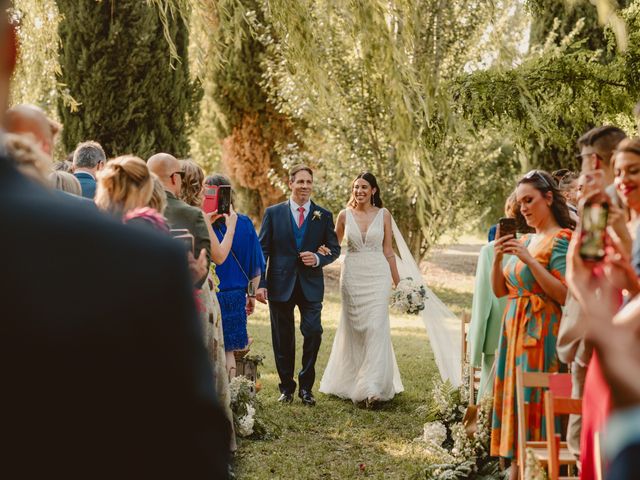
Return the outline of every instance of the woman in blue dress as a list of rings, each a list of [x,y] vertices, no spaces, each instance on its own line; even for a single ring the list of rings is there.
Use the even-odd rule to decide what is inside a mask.
[[[222,264],[216,266],[216,272],[220,281],[218,299],[221,308],[224,342],[228,369],[230,377],[235,376],[236,365],[233,351],[244,350],[248,346],[247,317],[255,311],[255,295],[261,275],[265,268],[265,261],[255,228],[251,220],[246,215],[238,214],[236,227],[230,254]],[[230,185],[230,180],[223,175],[218,174],[209,176],[205,180],[205,185],[215,186],[224,185]],[[226,227],[223,217],[217,219],[212,226],[213,231],[220,241],[224,238]],[[253,288],[247,288],[251,282]]]

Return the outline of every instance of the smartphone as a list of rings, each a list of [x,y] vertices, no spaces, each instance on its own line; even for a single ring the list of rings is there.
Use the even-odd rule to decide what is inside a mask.
[[[203,211],[207,213],[216,212],[219,214],[230,214],[231,196],[231,185],[211,185],[205,187],[203,207]]]
[[[182,243],[186,251],[189,252],[194,253],[194,239],[193,235],[189,234],[182,234],[184,235],[180,235],[173,237],[176,240]]]
[[[581,222],[582,227],[580,251],[580,255],[583,259],[591,261],[602,261],[605,256],[605,241],[609,207],[607,203],[586,203],[583,208]]]
[[[511,235],[515,238],[517,232],[518,226],[516,218],[510,218],[504,217],[499,219],[498,224],[498,232],[499,238],[503,237],[507,235]]]

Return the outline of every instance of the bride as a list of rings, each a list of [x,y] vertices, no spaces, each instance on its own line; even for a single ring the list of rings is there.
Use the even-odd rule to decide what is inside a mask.
[[[342,313],[329,360],[320,385],[320,392],[350,399],[355,403],[364,401],[368,407],[378,402],[390,400],[403,389],[391,341],[389,313],[389,301],[392,284],[396,286],[400,279],[392,246],[393,235],[391,214],[383,206],[375,176],[370,173],[361,173],[353,182],[352,195],[347,208],[337,216],[336,231],[339,243],[347,236],[347,252],[344,259],[340,285],[342,305]]]

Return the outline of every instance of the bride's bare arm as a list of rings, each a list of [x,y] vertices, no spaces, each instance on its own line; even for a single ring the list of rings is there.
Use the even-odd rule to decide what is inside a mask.
[[[395,286],[399,283],[400,279],[399,273],[397,269],[396,258],[392,245],[393,235],[391,219],[391,215],[387,209],[383,210],[384,222],[384,229],[383,252],[389,264],[394,285]]]
[[[335,230],[338,241],[338,244],[342,244],[343,239],[345,231],[345,226],[346,210],[342,210],[338,215],[336,222]]]

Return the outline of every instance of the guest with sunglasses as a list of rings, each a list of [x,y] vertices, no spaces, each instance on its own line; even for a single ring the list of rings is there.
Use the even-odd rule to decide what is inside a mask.
[[[512,463],[510,478],[518,478],[518,463],[525,460],[518,457],[516,430],[516,396],[515,377],[516,365],[521,365],[527,372],[556,372],[560,369],[555,347],[558,329],[567,293],[565,278],[566,253],[575,223],[571,218],[565,200],[552,177],[544,171],[533,170],[519,180],[516,190],[516,201],[528,226],[534,228],[536,233],[525,235],[517,239],[507,234],[496,240],[492,272],[492,288],[497,297],[508,297],[498,350],[494,391],[494,411],[492,424],[491,455],[511,459]],[[527,414],[528,438],[532,440],[542,440],[544,436],[542,392],[535,389],[525,389],[525,396],[530,401]],[[503,268],[504,254],[511,256],[506,260]]]
[[[156,174],[164,186],[167,196],[167,204],[165,215],[171,229],[186,229],[194,238],[194,255],[204,266],[202,277],[196,283],[196,287],[201,288],[207,277],[211,259],[210,238],[202,210],[196,207],[191,206],[179,199],[185,174],[184,169],[180,162],[170,154],[158,153],[149,158],[147,165],[150,171]]]

